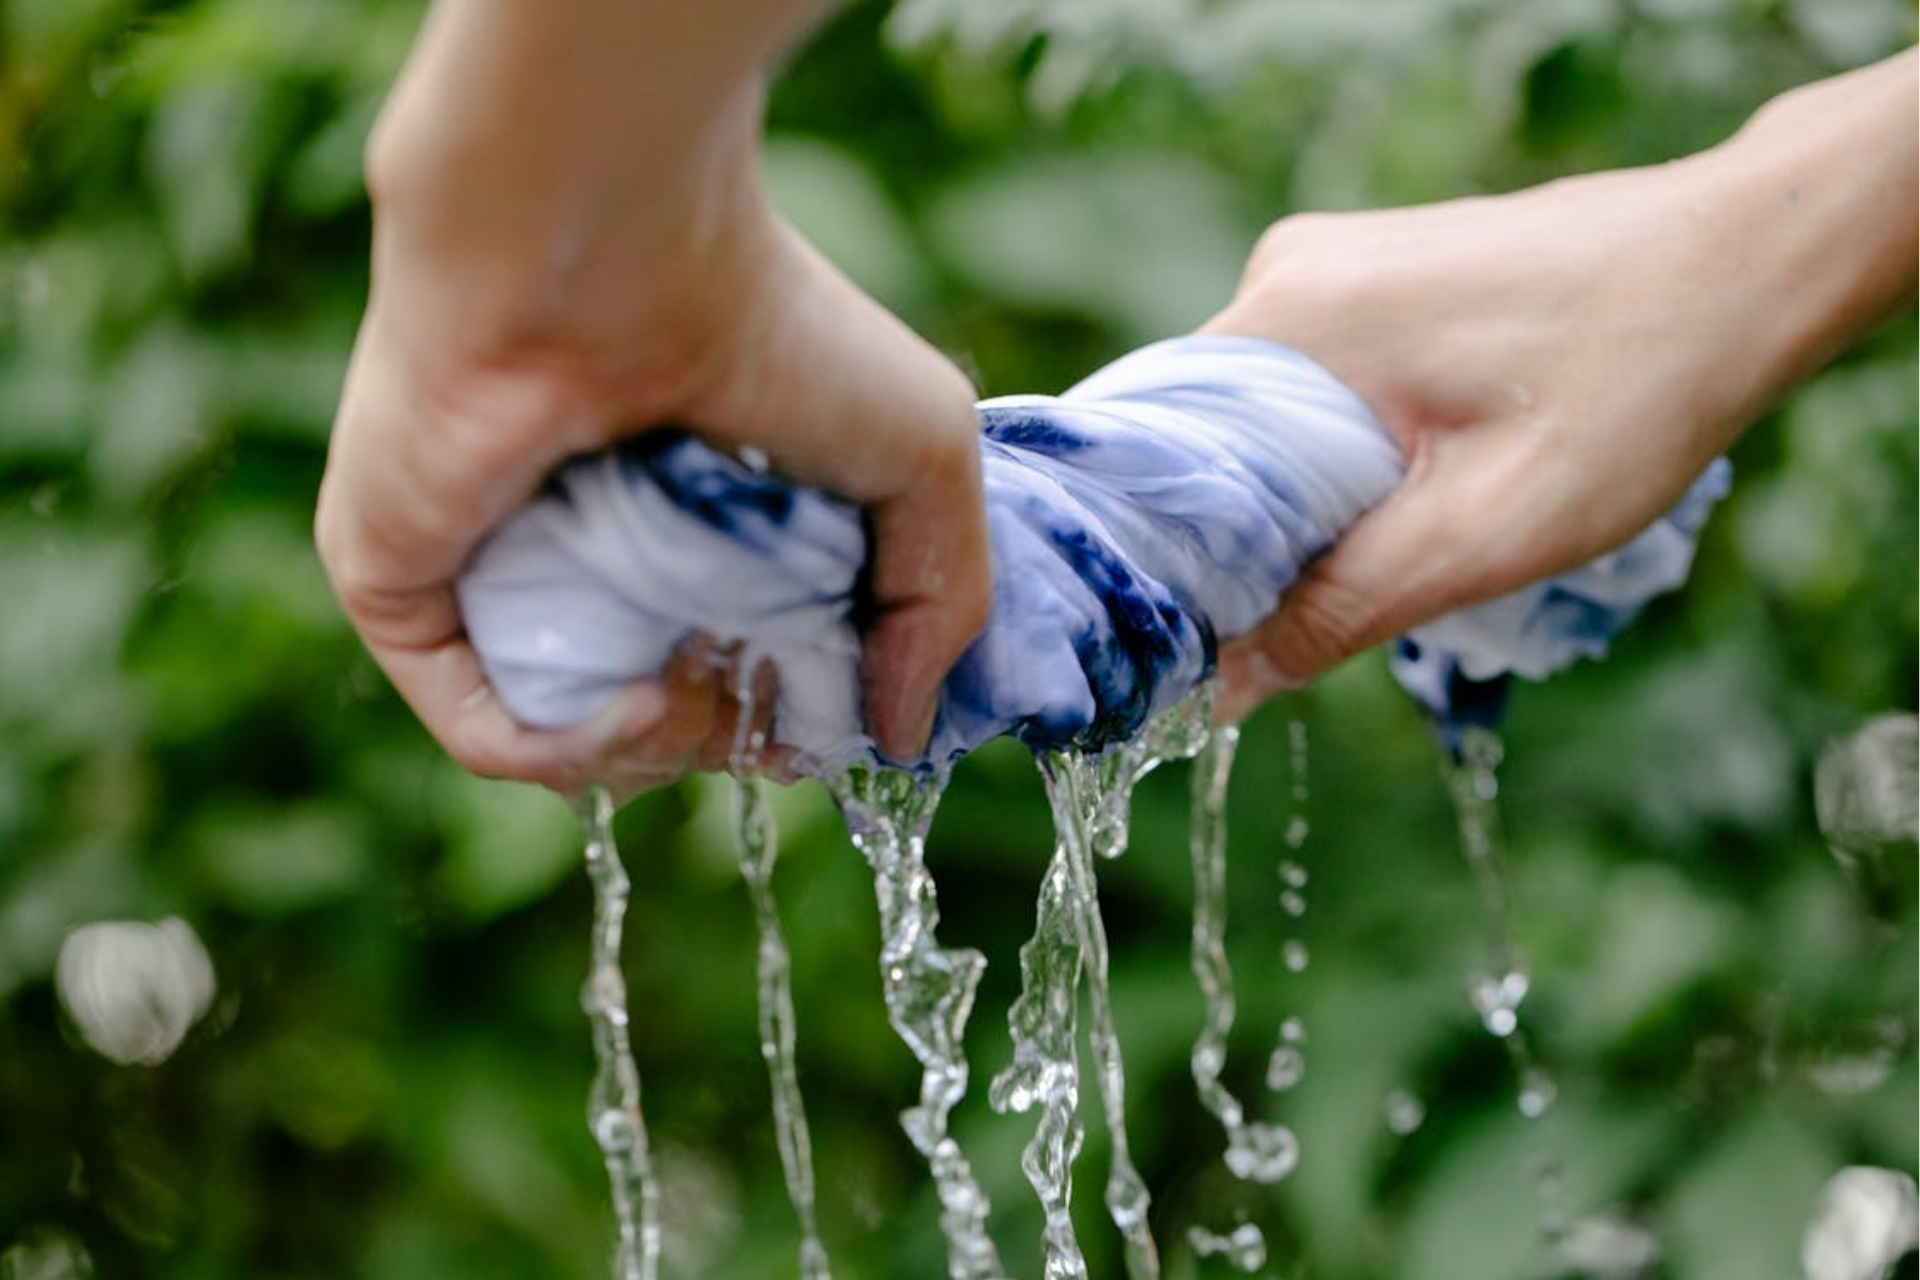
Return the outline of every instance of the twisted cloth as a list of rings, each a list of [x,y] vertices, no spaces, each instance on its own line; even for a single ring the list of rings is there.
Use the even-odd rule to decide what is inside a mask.
[[[1098,750],[1132,735],[1212,673],[1217,646],[1268,616],[1307,563],[1402,481],[1405,459],[1360,398],[1306,356],[1253,338],[1187,337],[1154,344],[1119,359],[1059,396],[1007,396],[980,403],[982,465],[995,581],[990,622],[947,677],[927,754],[908,766],[941,765],[1004,733],[1038,749]],[[587,719],[626,684],[659,672],[675,648],[695,632],[740,645],[745,671],[769,659],[780,673],[772,736],[826,766],[878,759],[861,721],[858,667],[866,539],[858,509],[820,491],[798,487],[682,434],[654,433],[562,467],[543,492],[483,543],[458,585],[465,627],[504,706],[524,724],[551,729]],[[1681,506],[1624,548],[1578,570],[1412,631],[1395,656],[1395,675],[1442,725],[1485,713],[1474,687],[1515,674],[1539,679],[1581,655],[1596,656],[1646,599],[1684,581],[1698,528],[1728,482],[1724,460],[1700,477]]]

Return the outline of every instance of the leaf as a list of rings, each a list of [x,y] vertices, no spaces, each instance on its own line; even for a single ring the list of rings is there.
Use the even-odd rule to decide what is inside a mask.
[[[328,797],[276,806],[260,799],[224,802],[210,807],[189,835],[190,856],[204,890],[223,903],[248,915],[270,918],[295,914],[336,902],[356,891],[364,882],[370,867],[371,833],[365,813],[347,801]]]
[[[525,784],[484,780],[449,767],[444,769],[436,803],[447,842],[445,856],[434,872],[434,883],[450,904],[469,919],[486,921],[544,896],[573,870],[581,858],[581,836],[564,802],[550,792]]]
[[[1196,157],[1166,153],[1109,151],[1025,158],[976,174],[943,192],[932,205],[931,222],[936,245],[968,282],[1006,305],[1043,311],[1077,313],[1102,322],[1130,341],[1148,341],[1190,329],[1228,301],[1254,238],[1252,226],[1239,217],[1223,175]]]

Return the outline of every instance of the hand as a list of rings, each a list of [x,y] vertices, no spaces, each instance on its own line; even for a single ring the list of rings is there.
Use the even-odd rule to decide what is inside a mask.
[[[1225,713],[1238,716],[1275,689],[1303,683],[1345,657],[1455,609],[1570,569],[1626,542],[1676,503],[1692,479],[1782,392],[1913,295],[1915,255],[1915,58],[1909,55],[1785,96],[1723,147],[1667,166],[1578,177],[1514,194],[1402,210],[1291,218],[1273,226],[1257,248],[1235,300],[1202,331],[1252,335],[1290,345],[1316,358],[1365,398],[1409,458],[1407,481],[1304,574],[1272,618],[1222,651]]]
[[[663,423],[689,427],[721,445],[757,447],[788,475],[865,505],[871,514],[877,616],[865,640],[867,719],[885,751],[910,757],[925,739],[940,681],[987,616],[990,586],[972,390],[960,372],[838,273],[769,212],[755,170],[758,86],[697,106],[705,132],[647,132],[663,108],[608,97],[659,88],[609,52],[604,84],[590,92],[599,53],[577,49],[558,78],[524,60],[547,56],[525,31],[491,31],[483,22],[545,23],[542,6],[438,10],[376,134],[368,162],[376,215],[372,289],[338,413],[315,525],[322,558],[354,626],[427,728],[467,768],[568,790],[605,780],[626,792],[728,761],[738,712],[729,677],[699,653],[673,664],[664,682],[639,684],[587,726],[541,733],[516,725],[495,700],[461,628],[451,584],[482,534],[523,502],[561,459]],[[612,5],[610,21],[672,19],[675,7]],[[498,94],[471,100],[480,86],[505,81]]]

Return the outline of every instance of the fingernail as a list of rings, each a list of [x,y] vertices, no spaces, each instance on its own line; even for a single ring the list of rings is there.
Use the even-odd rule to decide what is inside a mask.
[[[934,710],[930,703],[922,707],[921,700],[896,687],[883,693],[869,685],[869,727],[882,754],[892,761],[904,763],[916,760],[923,754],[932,729]]]

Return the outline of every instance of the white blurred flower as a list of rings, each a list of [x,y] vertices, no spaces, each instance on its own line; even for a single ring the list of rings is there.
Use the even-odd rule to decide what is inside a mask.
[[[1884,1280],[1901,1257],[1916,1246],[1916,1181],[1902,1172],[1865,1166],[1854,1166],[1841,1169],[1828,1181],[1815,1214],[1802,1240],[1802,1260],[1806,1280]]]
[[[1574,1274],[1594,1280],[1631,1280],[1646,1273],[1659,1262],[1661,1255],[1660,1243],[1648,1230],[1624,1217],[1608,1214],[1580,1220],[1573,1225],[1559,1243],[1558,1249],[1561,1260]]]
[[[1889,714],[1874,719],[1852,736],[1830,746],[1819,761],[1815,783],[1816,809],[1820,828],[1844,862],[1881,843],[1916,839],[1920,834],[1920,720],[1909,714]]]
[[[208,1010],[215,990],[214,968],[203,945],[187,922],[170,917],[156,924],[132,921],[99,922],[74,929],[64,940],[56,969],[56,989],[65,1008],[87,1043],[103,1056],[121,1065],[157,1065],[176,1049],[191,1026]]]
[[[79,1242],[61,1233],[43,1230],[0,1253],[0,1280],[87,1280],[95,1274],[91,1260]]]

